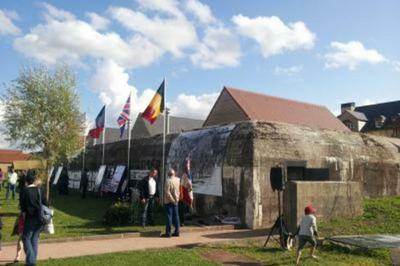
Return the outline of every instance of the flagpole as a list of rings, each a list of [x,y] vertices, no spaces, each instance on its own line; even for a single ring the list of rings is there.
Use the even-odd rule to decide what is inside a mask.
[[[163,99],[164,103],[164,117],[163,134],[162,153],[162,168],[161,179],[162,177],[161,183],[162,187],[161,191],[162,199],[162,203],[165,203],[163,202],[164,196],[164,187],[166,180],[166,154],[165,156],[166,148],[166,142],[167,128],[168,110],[166,107],[166,84],[166,80],[164,77],[164,95]]]
[[[131,134],[130,119],[128,119],[128,147],[127,156],[128,154],[127,159],[127,167],[128,175],[127,173],[128,180],[129,182],[130,178],[130,157],[131,141]]]
[[[103,141],[102,150],[102,165],[104,165],[105,159],[105,143],[106,127],[106,110],[104,110],[104,129],[102,137],[102,143]]]
[[[86,147],[86,133],[84,136],[84,148],[83,152],[82,165],[82,172],[85,168],[85,163]]]
[[[82,164],[82,172],[84,169],[85,165],[85,161],[86,145],[86,135],[87,137],[86,132],[87,123],[86,120],[86,114],[85,112],[84,122],[85,120],[84,125],[85,125],[84,134],[84,147],[83,151]]]

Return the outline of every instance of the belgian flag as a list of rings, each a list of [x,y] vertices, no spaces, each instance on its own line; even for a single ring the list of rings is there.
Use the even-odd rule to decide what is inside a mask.
[[[153,124],[160,114],[164,111],[165,103],[165,99],[164,95],[165,91],[165,80],[163,80],[163,81],[156,93],[149,104],[145,110],[142,114],[142,117],[147,120],[152,124]]]

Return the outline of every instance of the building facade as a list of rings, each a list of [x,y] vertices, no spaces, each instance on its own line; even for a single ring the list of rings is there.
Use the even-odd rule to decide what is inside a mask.
[[[341,113],[338,117],[348,128],[354,132],[359,132],[381,136],[400,138],[400,101],[390,102],[356,107],[355,103],[346,103],[341,105]]]

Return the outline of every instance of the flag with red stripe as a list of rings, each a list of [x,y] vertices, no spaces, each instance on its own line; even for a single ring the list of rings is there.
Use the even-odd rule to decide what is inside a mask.
[[[165,102],[164,104],[165,99],[164,95],[165,87],[165,80],[164,80],[149,104],[145,110],[142,114],[142,117],[147,120],[152,124],[156,121],[157,117],[161,115],[164,110]]]
[[[117,121],[120,128],[120,138],[122,138],[125,128],[125,126],[130,119],[130,110],[131,106],[130,103],[130,99],[131,95],[129,95],[129,96],[123,108],[123,109],[118,118]]]
[[[99,138],[101,133],[103,132],[105,125],[105,104],[103,107],[96,118],[95,123],[95,128],[90,130],[89,133],[89,135],[93,138]]]

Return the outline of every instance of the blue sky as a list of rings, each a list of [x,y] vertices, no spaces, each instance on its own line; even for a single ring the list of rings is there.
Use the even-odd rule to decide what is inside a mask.
[[[400,99],[400,33],[399,1],[254,1],[142,0],[108,1],[104,0],[88,1],[46,1],[0,0],[0,83],[6,84],[17,77],[19,68],[24,65],[41,63],[52,67],[59,63],[69,63],[76,74],[82,110],[93,120],[103,104],[108,103],[108,125],[117,126],[115,120],[130,91],[134,94],[133,107],[135,113],[142,111],[164,77],[167,79],[167,101],[174,114],[195,117],[205,117],[221,89],[225,85],[292,99],[324,105],[334,112],[339,110],[341,102],[352,101],[363,104]],[[0,93],[5,92],[2,85]]]

